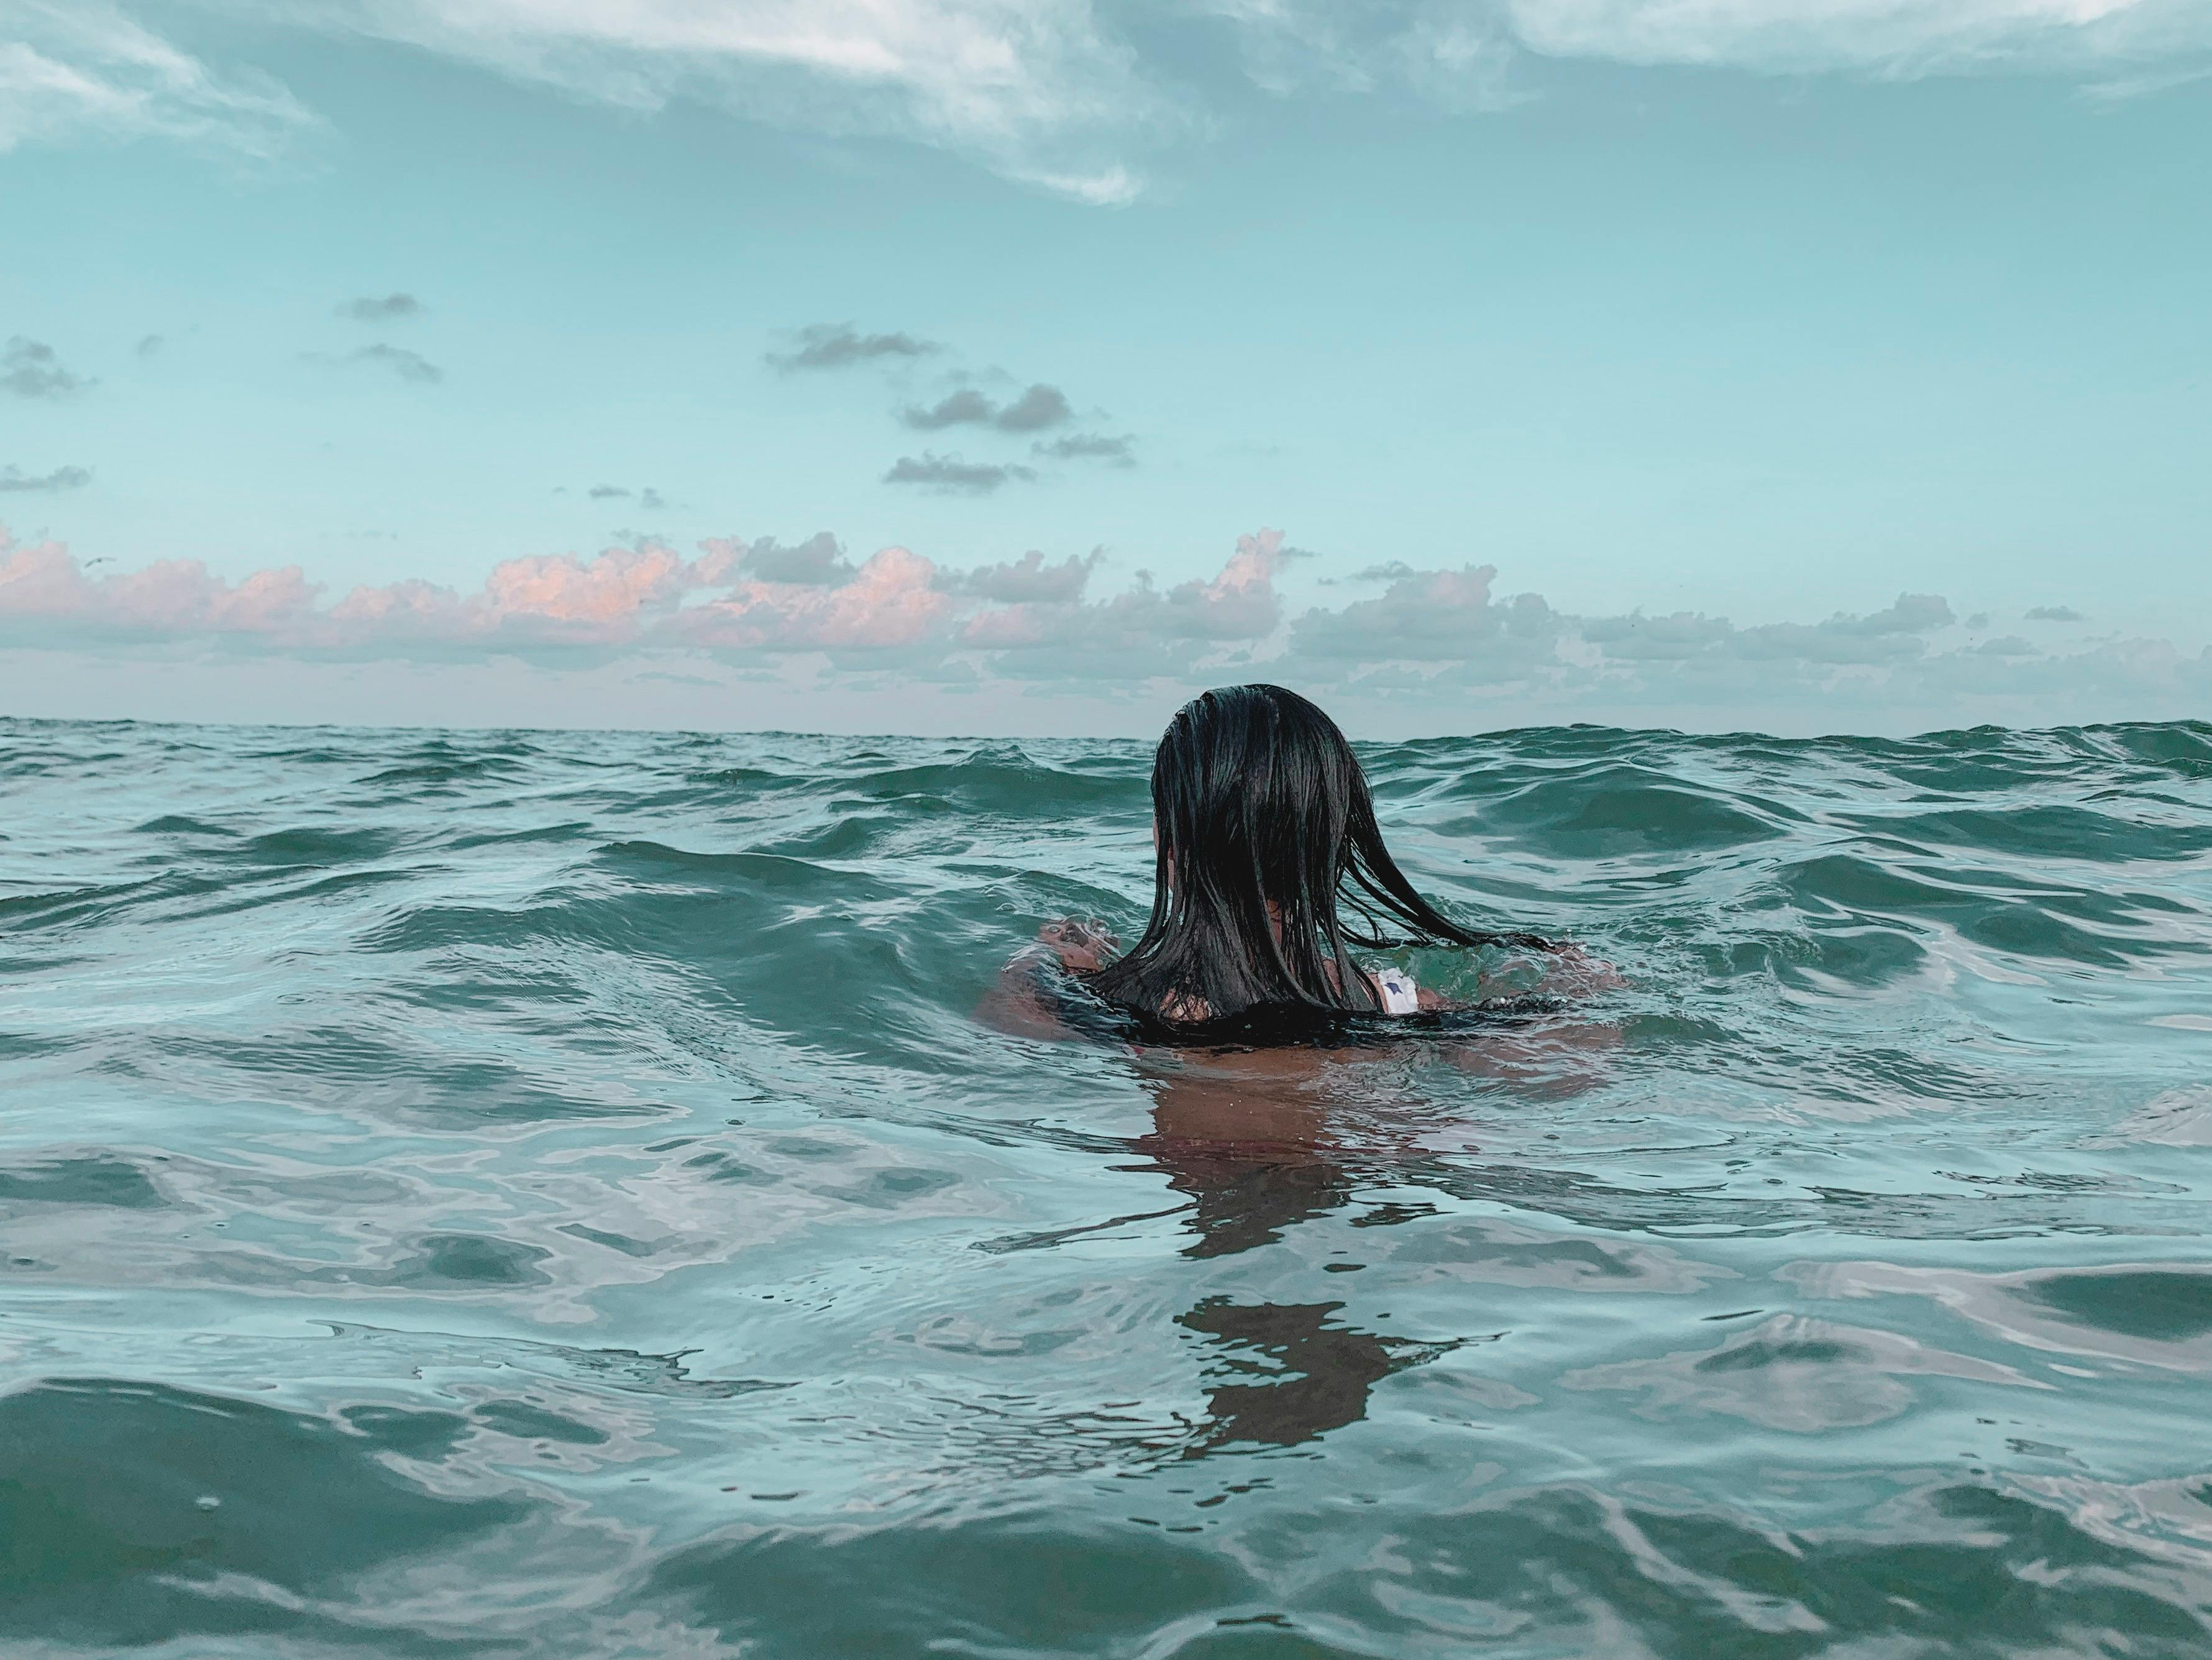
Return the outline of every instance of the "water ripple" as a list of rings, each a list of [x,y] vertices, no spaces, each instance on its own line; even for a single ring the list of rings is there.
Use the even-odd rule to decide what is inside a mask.
[[[0,1631],[26,1656],[1012,1657],[2192,1656],[2212,1651],[2212,1483],[2200,1427],[2212,1355],[2212,725],[1797,740],[1568,727],[1370,748],[1385,828],[1423,887],[1473,921],[1571,933],[1625,967],[1629,987],[1508,1033],[1329,1055],[1295,1086],[1193,1062],[994,1036],[970,1018],[998,966],[1046,918],[1081,912],[1132,933],[1149,899],[1147,746],[750,736],[241,730],[0,721]],[[1528,988],[1539,966],[1497,952],[1413,956],[1423,982],[1468,995]]]

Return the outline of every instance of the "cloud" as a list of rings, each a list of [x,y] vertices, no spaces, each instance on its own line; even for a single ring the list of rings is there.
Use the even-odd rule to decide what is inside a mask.
[[[1096,549],[1081,559],[1072,556],[1056,563],[1047,564],[1042,550],[1031,550],[1017,561],[980,567],[957,576],[951,585],[958,591],[1005,604],[1071,603],[1079,599],[1093,570],[1103,561],[1103,549]]]
[[[840,582],[824,585],[743,581],[711,601],[684,608],[669,625],[670,637],[689,645],[751,652],[829,651],[840,654],[875,653],[920,646],[934,633],[953,604],[936,584],[937,569],[931,562],[902,547],[880,550]]]
[[[63,365],[51,345],[16,335],[0,348],[0,389],[27,398],[57,399],[70,398],[97,383],[72,373]]]
[[[1013,173],[1018,179],[1091,206],[1120,208],[1136,201],[1144,191],[1141,178],[1125,166],[1115,164],[1081,173],[1042,170],[1032,167]]]
[[[1659,664],[1724,660],[1840,666],[1894,664],[1919,657],[1926,648],[1924,636],[1956,623],[1948,602],[1937,596],[1903,594],[1890,606],[1869,614],[1838,613],[1815,623],[1777,623],[1740,628],[1726,618],[1686,611],[1656,617],[1638,611],[1611,617],[1572,619],[1576,635],[1619,663]]]
[[[1514,83],[1513,71],[1520,57],[1501,3],[1489,0],[1445,8],[1428,0],[1384,0],[1384,3],[1351,7],[1323,0],[1216,0],[1216,9],[1235,20],[1234,42],[1247,76],[1262,89],[1285,99],[1314,90],[1342,95],[1407,90],[1449,107],[1493,110],[1509,107],[1527,97]]]
[[[166,345],[166,336],[156,333],[143,336],[134,348],[135,355],[142,361],[149,361],[160,354]]]
[[[2072,623],[2087,620],[2083,613],[2073,607],[2061,605],[2057,606],[2038,606],[2029,609],[2025,614],[2027,620]]]
[[[1170,671],[1226,644],[1255,642],[1276,629],[1281,612],[1271,586],[1281,538],[1271,532],[1243,538],[1219,575],[1160,590],[1146,581],[1103,602],[1082,597],[1103,553],[1048,562],[1042,552],[969,571],[950,571],[902,547],[886,547],[856,565],[827,532],[788,546],[773,539],[708,538],[690,559],[658,541],[610,548],[592,557],[560,554],[501,561],[473,594],[413,579],[356,587],[326,605],[297,566],[254,573],[233,584],[192,561],[160,561],[138,571],[93,577],[58,543],[18,544],[0,528],[0,644],[214,641],[238,649],[310,656],[519,654],[679,648],[731,654],[892,654],[913,668],[983,650],[997,661],[1048,647],[1082,676],[1132,666]]]
[[[1224,650],[1255,648],[1278,632],[1283,611],[1273,583],[1283,561],[1281,533],[1266,531],[1238,538],[1235,552],[1215,577],[1188,581],[1162,591],[1142,572],[1131,590],[1096,602],[1035,598],[987,608],[966,618],[957,637],[963,647],[988,653],[990,667],[1003,676],[1040,682],[1140,681],[1183,672]]]
[[[18,544],[0,527],[0,639],[11,635],[42,643],[70,638],[97,641],[248,636],[304,644],[300,629],[308,618],[314,592],[297,566],[254,573],[235,586],[212,576],[198,561],[159,561],[131,573],[90,579],[58,542]]]
[[[935,430],[958,424],[984,424],[989,423],[996,413],[996,405],[984,394],[972,388],[955,391],[931,407],[908,406],[902,411],[900,418],[906,426],[919,430]]]
[[[1563,622],[1540,597],[1526,594],[1502,603],[1492,599],[1495,567],[1469,565],[1456,569],[1419,570],[1393,566],[1386,591],[1378,598],[1353,601],[1334,611],[1316,608],[1302,614],[1292,627],[1291,654],[1315,662],[1449,661],[1465,664],[1483,660],[1506,645],[1516,663],[1526,660],[1530,646],[1547,652],[1559,636]]]
[[[1863,617],[1840,613],[1815,624],[1772,623],[1732,632],[1723,638],[1741,656],[1766,659],[1790,659],[1833,665],[1886,663],[1917,656],[1926,648],[1920,636],[1956,621],[1947,602],[1938,596],[1904,594],[1890,607]]]
[[[784,373],[846,368],[854,364],[887,359],[911,359],[931,355],[943,350],[936,344],[904,332],[861,334],[848,324],[817,324],[796,331],[796,346],[788,351],[765,353],[764,361]]]
[[[1020,398],[1000,410],[992,418],[992,425],[1003,431],[1024,434],[1040,431],[1067,422],[1073,412],[1064,394],[1057,388],[1042,383],[1031,385]]]
[[[1127,436],[1112,436],[1097,434],[1071,434],[1054,440],[1041,441],[1032,445],[1032,453],[1042,458],[1063,460],[1097,459],[1123,467],[1134,465],[1133,438]]]
[[[382,296],[361,296],[344,301],[335,309],[339,317],[359,322],[375,324],[409,319],[422,314],[425,309],[421,301],[410,293],[396,292]]]
[[[634,490],[627,487],[603,483],[591,487],[586,493],[587,499],[596,501],[635,499],[641,510],[653,512],[664,511],[669,504],[659,490],[650,486]]]
[[[1041,383],[1030,386],[1019,398],[1002,405],[972,387],[954,392],[931,407],[908,406],[901,412],[902,423],[917,430],[934,430],[961,424],[982,425],[1009,433],[1027,434],[1064,423],[1073,413],[1064,394],[1057,388]]]
[[[674,101],[708,104],[763,123],[835,135],[891,136],[950,149],[1018,181],[1093,206],[1120,206],[1141,193],[1140,153],[1214,130],[1237,93],[1207,82],[1189,47],[1194,23],[1223,33],[1246,81],[1285,100],[1315,91],[1497,111],[1533,97],[1542,64],[1562,60],[1794,75],[2057,74],[2081,77],[2116,96],[2136,95],[2212,71],[2212,9],[2201,0],[1209,0],[1160,9],[1085,0],[220,0],[223,15],[266,27],[394,42],[629,112],[653,112]],[[274,155],[315,120],[276,81],[254,71],[219,72],[100,0],[6,0],[13,38],[0,51],[0,152],[22,142],[155,136]]]
[[[323,354],[307,354],[308,361],[328,364],[366,364],[388,368],[401,380],[417,385],[434,385],[443,382],[445,371],[415,351],[380,342],[359,348],[336,359]]]
[[[1214,0],[1209,9],[1227,16],[1249,79],[1283,97],[1312,89],[1369,94],[1405,91],[1449,106],[1498,111],[1527,100],[1531,63],[1573,58],[1656,68],[1729,69],[1759,74],[1854,74],[1901,78],[1938,74],[2047,73],[2077,74],[2124,95],[2203,73],[2212,43],[2212,12],[2199,0],[1486,0],[1449,8],[1413,0],[1350,9],[1329,0]]]
[[[2188,715],[2212,698],[2212,650],[2187,651],[2165,640],[2105,640],[2075,654],[2045,653],[2020,637],[1966,642],[1947,601],[1927,594],[1807,623],[1739,624],[1698,612],[1577,617],[1531,593],[1501,594],[1492,567],[1390,562],[1382,593],[1334,605],[1286,606],[1277,586],[1291,553],[1273,530],[1242,537],[1217,574],[1163,586],[1141,573],[1117,592],[1094,593],[1101,553],[1049,561],[1040,550],[1000,563],[952,569],[897,545],[855,562],[826,532],[796,544],[732,538],[702,541],[690,556],[661,541],[499,562],[473,593],[416,580],[361,586],[331,599],[295,565],[226,580],[193,561],[159,561],[133,571],[88,571],[57,542],[17,543],[0,529],[0,647],[133,653],[153,649],[321,661],[523,662],[668,667],[670,653],[731,672],[811,673],[839,696],[890,697],[928,685],[1144,698],[1149,707],[1223,680],[1267,678],[1307,689],[1343,709],[1423,711],[1395,718],[1451,730],[1577,719],[1814,731]]]
[[[837,539],[826,531],[794,545],[780,544],[772,538],[763,538],[735,553],[735,568],[763,582],[830,587],[849,581],[855,571]],[[710,550],[735,549],[738,544],[712,541],[704,545]]]
[[[45,475],[28,475],[13,465],[0,468],[0,492],[56,492],[82,488],[90,483],[92,476],[89,471],[81,466],[63,465]]]
[[[149,137],[216,145],[254,156],[273,155],[314,119],[280,84],[256,71],[222,76],[100,0],[11,0],[6,9],[7,39],[0,43],[0,154],[23,143]]]
[[[1507,0],[1502,9],[1516,38],[1527,49],[1547,56],[1601,58],[1636,64],[1742,68],[1764,72],[1812,73],[1852,70],[1897,76],[2006,70],[2091,69],[2203,50],[2212,42],[2212,17],[2193,0]]]
[[[1652,617],[1639,611],[1622,616],[1584,620],[1581,630],[1583,637],[1615,660],[1625,662],[1684,661],[1723,646],[1734,637],[1734,625],[1726,619],[1686,611]]]
[[[653,112],[676,100],[717,105],[753,119],[818,131],[910,137],[972,155],[1004,174],[1082,201],[1124,201],[1135,191],[1124,149],[1147,132],[1185,124],[1139,58],[1090,0],[571,0],[536,5],[519,0],[230,0],[228,7],[270,25],[397,41],[631,112]]]
[[[947,492],[975,495],[991,494],[1009,482],[1034,480],[1034,470],[1015,464],[968,463],[957,455],[942,456],[926,451],[921,457],[901,457],[882,477],[886,483],[915,484]]]
[[[1775,623],[1740,628],[1728,619],[1689,612],[1580,617],[1560,613],[1536,593],[1497,597],[1494,566],[1423,570],[1395,562],[1360,574],[1388,583],[1382,596],[1306,611],[1292,625],[1286,656],[1314,675],[1355,681],[1380,664],[1465,686],[1529,682],[1556,689],[1580,671],[1683,688],[1685,677],[1736,675],[1735,685],[1765,673],[1770,679],[1908,663],[1924,654],[1926,635],[1954,622],[1948,603],[1936,596],[1907,594],[1875,613],[1837,615],[1816,623]]]

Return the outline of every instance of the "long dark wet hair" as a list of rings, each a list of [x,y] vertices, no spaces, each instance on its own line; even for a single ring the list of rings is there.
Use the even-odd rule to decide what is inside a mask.
[[[1536,934],[1471,932],[1443,915],[1415,891],[1383,845],[1364,773],[1340,728],[1310,701],[1277,685],[1248,684],[1208,690],[1178,710],[1158,747],[1151,781],[1158,848],[1153,904],[1145,932],[1127,953],[1085,977],[1098,997],[1150,1024],[1227,1019],[1263,1008],[1285,1012],[1377,1013],[1382,1008],[1370,979],[1352,962],[1350,946],[1447,945],[1556,949]]]

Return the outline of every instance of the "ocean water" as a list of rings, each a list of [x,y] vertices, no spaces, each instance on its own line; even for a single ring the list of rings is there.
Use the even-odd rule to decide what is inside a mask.
[[[1534,1030],[1321,1056],[1268,1114],[1219,1118],[1172,1058],[1001,1037],[970,1018],[1000,965],[1049,917],[1096,914],[1130,934],[1148,897],[1146,745],[215,728],[15,722],[0,724],[0,1639],[14,1657],[1204,1657],[2202,1656],[2212,1651],[2212,727],[2191,723],[1814,743],[1565,728],[1366,749],[1391,841],[1418,883],[1469,919],[1575,934],[1631,978]],[[1530,966],[1498,957],[1415,966],[1463,991],[1527,984]]]

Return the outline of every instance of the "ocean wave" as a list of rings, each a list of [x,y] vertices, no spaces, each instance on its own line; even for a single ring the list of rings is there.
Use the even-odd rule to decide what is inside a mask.
[[[1091,915],[1133,939],[1152,896],[1146,745],[688,734],[384,733],[0,721],[0,1626],[27,1655],[191,1654],[994,1655],[2196,1654],[2212,1645],[2212,1481],[2197,1449],[2212,1340],[2206,1061],[2212,1006],[2212,724],[1799,739],[1568,727],[1363,746],[1388,836],[1419,886],[1468,922],[1578,938],[1629,981],[1520,1025],[1334,1050],[1289,1084],[1207,1074],[1208,1057],[1000,1036],[973,1018],[1004,962],[1054,917]],[[1546,964],[1521,953],[1406,952],[1423,983],[1464,997],[1538,989]]]

